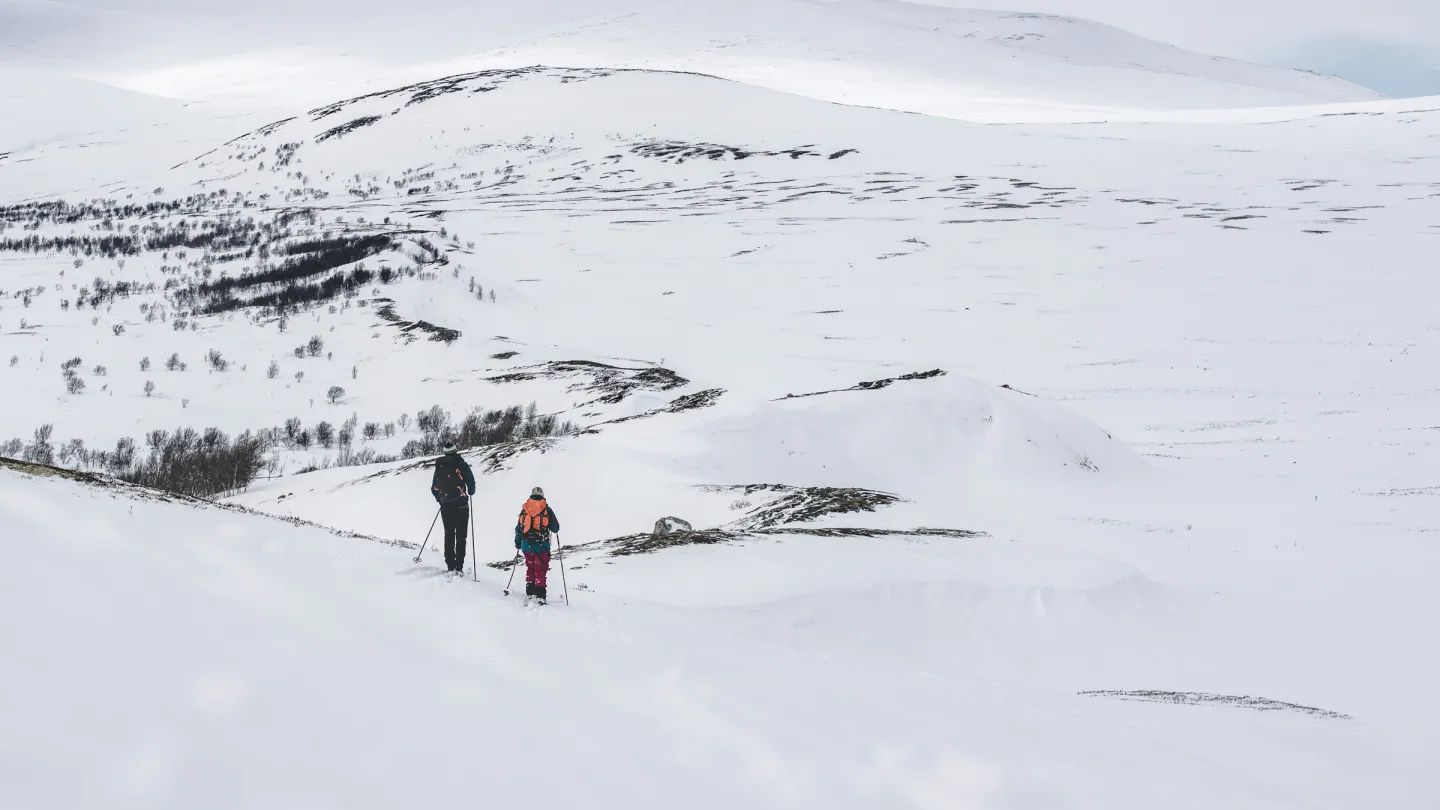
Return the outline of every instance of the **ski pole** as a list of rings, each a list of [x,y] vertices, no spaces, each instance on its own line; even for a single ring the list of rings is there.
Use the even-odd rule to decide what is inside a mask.
[[[427,530],[427,534],[425,539],[421,545],[419,551],[413,560],[415,563],[419,563],[425,549],[428,544],[428,540],[432,532],[434,527],[440,516],[440,511],[438,508],[436,515],[429,530]]]
[[[512,564],[510,576],[507,580],[507,584],[502,594],[508,596],[510,593],[510,585],[513,581],[514,575],[520,564],[521,556],[520,552],[517,551],[515,562]]]
[[[568,595],[568,588],[566,581],[563,559],[563,546],[560,541],[558,531],[555,534],[556,543],[562,577],[562,591],[564,595],[566,605],[569,606]]]
[[[472,581],[478,582],[478,537],[475,532],[473,501],[473,495],[470,498],[470,512],[471,536],[470,540],[472,559]]]

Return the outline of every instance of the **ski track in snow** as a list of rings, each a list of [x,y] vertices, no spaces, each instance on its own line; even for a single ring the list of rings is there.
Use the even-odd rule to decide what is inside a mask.
[[[438,403],[451,411],[529,403],[587,429],[580,435],[467,452],[479,476],[475,582],[434,576],[438,550],[410,563],[434,514],[423,460],[296,473],[334,450],[279,450],[287,471],[229,501],[388,542],[0,468],[0,602],[13,620],[1,626],[0,721],[0,804],[22,807],[383,806],[535,802],[537,762],[546,803],[702,807],[1430,807],[1440,795],[1427,761],[1440,742],[1434,594],[1436,328],[1425,261],[1440,233],[1439,105],[1413,100],[1094,123],[984,125],[831,104],[701,76],[637,71],[532,69],[446,79],[269,121],[183,117],[66,140],[68,119],[0,161],[0,206],[57,198],[140,205],[197,197],[173,212],[39,225],[16,213],[0,239],[129,233],[128,227],[315,210],[319,231],[393,234],[396,243],[366,263],[420,271],[277,321],[229,311],[177,332],[177,292],[200,276],[199,249],[113,258],[0,250],[0,354],[5,440],[45,422],[95,448],[159,428],[267,429],[287,419],[380,422]],[[545,609],[501,596],[515,510],[538,482],[561,514],[571,606],[562,605],[558,560]],[[617,545],[667,514],[688,519],[715,540],[618,555]],[[158,287],[81,310],[65,306],[96,278]],[[213,253],[211,274],[237,277],[258,259]],[[66,394],[58,364],[80,355],[85,392]],[[396,454],[413,428],[357,445]],[[327,344],[320,357],[291,354],[314,334]],[[223,350],[228,369],[205,370],[208,350]],[[1080,693],[1153,696],[1111,702]]]

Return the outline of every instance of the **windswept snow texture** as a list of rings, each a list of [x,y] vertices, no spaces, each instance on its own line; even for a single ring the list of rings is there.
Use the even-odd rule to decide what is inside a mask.
[[[373,807],[545,803],[635,807],[1002,808],[1436,807],[1440,722],[1436,530],[1434,417],[1440,370],[1430,257],[1440,233],[1440,99],[1187,114],[1191,121],[997,126],[840,105],[691,73],[531,66],[434,78],[225,130],[216,119],[18,147],[0,161],[0,431],[5,451],[103,471],[161,429],[255,430],[273,466],[226,502],[351,533],[0,469],[0,645],[0,806],[238,806]],[[480,478],[472,554],[480,583],[439,580],[437,538],[411,563],[435,516],[426,464],[445,423],[488,439],[466,453]],[[517,510],[533,485],[544,486],[565,527],[550,581],[552,604],[533,614],[503,596]],[[691,522],[691,536],[647,545],[642,536],[665,515]]]

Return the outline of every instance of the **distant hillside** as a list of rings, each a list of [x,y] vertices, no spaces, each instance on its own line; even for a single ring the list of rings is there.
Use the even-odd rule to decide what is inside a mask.
[[[0,70],[0,108],[8,112],[0,117],[0,153],[15,151],[50,141],[98,132],[122,130],[180,119],[188,114],[178,101],[128,91],[89,81],[33,72]]]
[[[648,0],[547,0],[523,5],[484,0],[437,9],[424,3],[415,8],[323,10],[326,2],[270,18],[269,31],[239,33],[245,21],[237,17],[232,28],[206,23],[203,54],[175,45],[178,33],[153,45],[175,62],[138,74],[119,71],[116,82],[145,92],[245,106],[299,106],[475,70],[539,64],[576,67],[690,70],[826,100],[985,121],[1036,121],[1093,118],[1095,111],[1244,108],[1374,100],[1378,94],[1336,78],[1197,54],[1093,22],[1060,16],[947,8],[897,0],[735,0],[723,4]]]
[[[944,8],[894,0],[844,0],[822,3],[762,0],[741,0],[721,6],[653,2],[641,11],[533,43],[541,49],[568,49],[591,58],[585,64],[626,63],[692,69],[824,99],[959,117],[1003,118],[1089,107],[1161,109],[1191,109],[1266,106],[1377,99],[1380,95],[1337,78],[1201,55],[1089,21],[1049,15]],[[528,56],[525,46],[507,51]]]

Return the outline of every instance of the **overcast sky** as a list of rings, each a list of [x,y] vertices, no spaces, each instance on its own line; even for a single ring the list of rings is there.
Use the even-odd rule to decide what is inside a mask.
[[[518,33],[541,34],[556,21],[626,7],[624,0],[315,0],[246,0],[224,4],[201,0],[0,0],[0,64],[19,66],[104,68],[157,67],[221,54],[202,32],[223,32],[231,53],[238,43],[341,46],[362,35],[374,44],[384,32],[397,30],[395,16],[403,13],[412,34],[393,37],[386,45],[396,53],[443,49],[453,53],[473,41],[475,50],[499,46]],[[932,5],[999,8],[1086,17],[1192,50],[1272,64],[1334,73],[1389,95],[1440,95],[1440,0],[1016,0],[925,0]],[[460,31],[444,23],[459,16],[489,22]],[[712,0],[675,0],[709,4]]]

